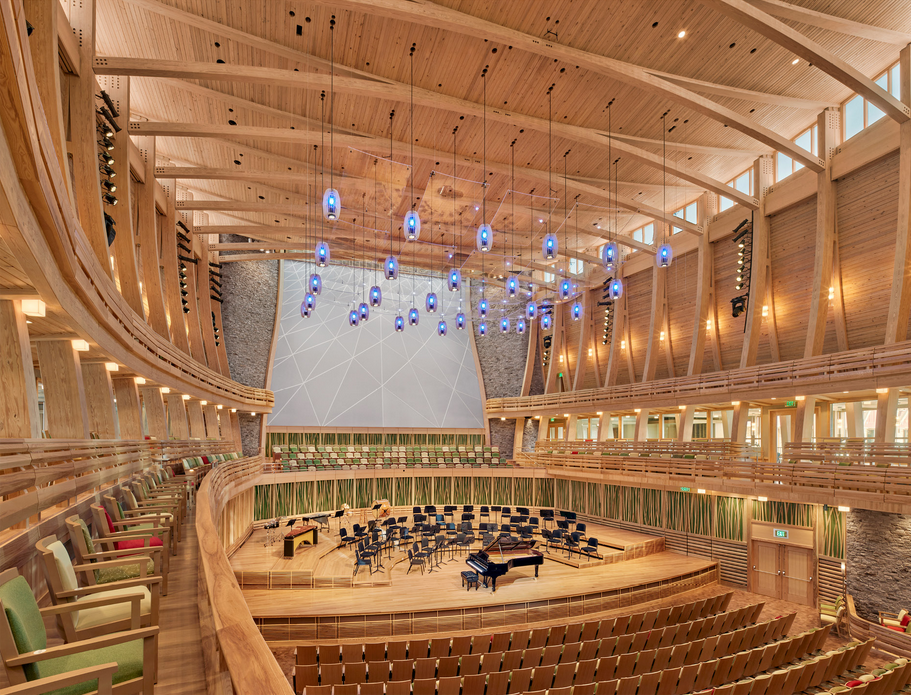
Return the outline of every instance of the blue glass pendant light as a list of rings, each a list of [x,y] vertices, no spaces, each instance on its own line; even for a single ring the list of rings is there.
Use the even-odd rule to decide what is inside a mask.
[[[671,246],[668,244],[662,244],[658,249],[656,256],[656,260],[658,267],[667,267],[671,264],[673,253]]]
[[[506,286],[507,293],[510,298],[515,298],[517,295],[519,287],[519,281],[517,277],[512,275],[507,278]]]
[[[518,318],[516,325],[516,332],[519,334],[524,334],[526,330],[526,323],[524,318]]]
[[[478,304],[478,309],[479,317],[483,319],[487,317],[489,309],[489,304],[486,298],[482,298]]]
[[[603,246],[601,256],[602,264],[606,272],[612,272],[615,270],[619,257],[619,250],[616,242],[611,241]]]
[[[326,267],[328,264],[331,256],[329,247],[327,243],[321,240],[316,246],[314,254],[316,263],[320,267]]]
[[[350,326],[358,326],[360,318],[357,309],[352,309],[349,313],[348,319]]]
[[[358,312],[360,321],[365,322],[369,319],[370,309],[368,304],[364,302],[361,302],[358,307]]]
[[[445,320],[440,320],[437,327],[437,332],[439,336],[444,336],[448,333],[448,328],[447,324]]]
[[[466,315],[460,311],[456,316],[456,326],[458,330],[464,330],[466,323]]]
[[[455,293],[461,289],[461,271],[457,268],[451,268],[448,275],[447,283],[450,291]]]
[[[417,326],[419,324],[419,320],[420,316],[419,311],[415,308],[410,308],[408,315],[408,319],[409,325],[413,326]]]
[[[398,278],[399,270],[399,265],[398,260],[395,256],[391,255],[386,258],[384,265],[384,274],[387,280],[393,280]]]
[[[543,255],[546,260],[552,260],[556,258],[558,251],[558,241],[556,235],[549,232],[544,238],[542,244],[542,251]]]
[[[487,332],[487,326],[486,322],[483,321],[478,324],[478,332],[479,336],[483,337],[486,336]]]
[[[552,321],[550,314],[544,313],[541,317],[541,326],[542,330],[550,330]]]
[[[584,313],[584,309],[582,304],[577,301],[572,305],[571,310],[571,316],[572,320],[577,321],[581,319]]]
[[[404,332],[405,320],[401,315],[397,315],[394,321],[394,328],[396,332]]]
[[[561,281],[559,288],[559,292],[560,298],[564,300],[569,299],[572,293],[572,283],[567,277]]]
[[[526,303],[526,316],[529,320],[533,320],[537,315],[537,305],[533,300]]]
[[[370,306],[375,307],[381,306],[382,302],[382,292],[381,288],[377,285],[370,288],[369,297]]]
[[[510,320],[507,316],[503,316],[500,321],[500,329],[501,333],[508,333],[510,329]]]
[[[621,279],[615,277],[610,283],[608,292],[610,299],[615,300],[619,299],[623,293],[623,284]]]
[[[437,310],[437,306],[438,302],[437,295],[433,292],[429,292],[426,296],[425,304],[425,308],[428,313],[435,313]]]
[[[319,273],[312,273],[309,277],[309,289],[312,294],[317,296],[321,294],[322,286],[322,282],[321,277]]]

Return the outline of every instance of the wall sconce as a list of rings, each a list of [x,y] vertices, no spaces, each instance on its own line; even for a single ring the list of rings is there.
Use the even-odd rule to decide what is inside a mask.
[[[661,330],[659,340],[662,341],[666,340],[665,339],[665,332]]]
[[[768,317],[769,312],[769,308],[767,305],[763,305],[762,310],[762,317]]]
[[[706,494],[706,490],[704,489],[697,489],[697,494]]]
[[[231,409],[230,410],[231,413],[236,413],[237,411],[237,409],[236,408],[233,408]]]
[[[115,372],[119,371],[119,366],[117,363],[113,362],[106,362],[105,367],[108,372]]]
[[[710,319],[706,321],[706,330],[711,330],[713,326],[713,323],[711,319]]]
[[[190,400],[191,397],[189,396],[190,395],[184,394],[181,396],[182,400],[186,401]]]
[[[21,302],[21,308],[24,315],[36,317],[46,317],[46,303],[39,299],[23,299]]]
[[[626,342],[625,340],[621,340],[621,350],[624,350],[626,347]]]
[[[796,396],[795,399],[796,401],[800,402],[805,401],[805,396]]]
[[[635,411],[634,412],[638,414],[641,412],[641,409],[637,408],[633,410]]]
[[[829,287],[828,290],[828,300],[830,301],[834,300],[835,293],[834,291],[834,287]]]
[[[89,343],[82,339],[75,339],[71,341],[73,349],[80,352],[85,352],[89,350]]]
[[[678,408],[679,410],[683,411],[685,410],[687,406],[685,405],[679,405]]]
[[[740,405],[740,401],[733,401],[730,403],[734,406],[738,406]]]
[[[219,404],[216,407],[217,410],[221,410],[223,409],[223,405]]]

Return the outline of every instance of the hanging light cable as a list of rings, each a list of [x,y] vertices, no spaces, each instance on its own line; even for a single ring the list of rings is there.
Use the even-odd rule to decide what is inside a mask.
[[[334,189],[334,31],[336,22],[334,14],[330,20],[330,97],[331,101],[329,117],[330,133],[330,186],[325,191],[323,197],[323,211],[326,219],[333,222],[339,219],[341,206],[338,191]]]
[[[456,147],[458,126],[455,126],[452,132],[453,136],[453,159],[452,190],[453,212],[453,222],[455,225],[456,215],[456,187],[455,189],[457,171],[456,158]],[[454,260],[452,266],[449,271],[447,281],[450,292],[461,292],[461,280],[462,282],[461,272]],[[461,309],[461,293],[460,295],[460,311]]]
[[[552,208],[548,217],[547,227],[548,231],[542,243],[542,252],[545,260],[552,260],[556,259],[558,252],[558,241],[557,237],[552,230]],[[552,84],[547,91],[549,106],[549,116],[548,123],[549,127],[548,142],[548,196],[544,199],[548,200],[553,190],[552,177],[553,168],[552,165],[552,124],[553,120],[552,107],[552,95],[555,84]]]
[[[613,238],[615,235],[615,227],[614,210],[608,210],[608,242],[602,246],[601,257],[603,268],[609,274],[613,273],[616,268],[619,256],[618,247]],[[611,180],[612,156],[612,117],[611,107],[614,101],[612,98],[607,107],[608,115],[608,144],[609,154],[608,159],[609,163],[608,172],[608,187],[610,193],[612,190]],[[612,207],[616,207],[616,198],[614,198]]]
[[[569,151],[563,154],[564,162],[564,193],[563,197],[564,203],[564,218],[563,222],[564,234],[564,247],[568,250],[568,224],[567,201],[568,195],[566,181],[567,158]],[[573,285],[572,280],[568,277],[571,261],[564,264],[565,272],[566,273],[560,283],[559,290],[561,299],[568,300],[573,293]]]
[[[431,197],[430,202],[430,233],[429,246],[430,250],[429,261],[429,270],[428,291],[425,301],[425,308],[428,313],[436,313],[437,309],[438,299],[437,295],[433,291],[433,190],[434,184],[433,180],[435,172],[431,171],[429,184]]]
[[[374,158],[374,227],[373,231],[374,235],[374,252],[373,256],[374,270],[374,282],[369,293],[369,298],[370,306],[376,308],[380,307],[382,303],[382,290],[379,284],[378,275],[378,221],[377,210],[378,212],[377,174],[378,158]]]
[[[412,202],[411,209],[406,215],[404,220],[405,238],[410,241],[416,241],[420,235],[421,223],[419,215],[415,208],[415,203],[412,195]],[[413,43],[409,53],[410,63],[411,85],[410,110],[411,132],[411,171],[412,183],[414,180],[414,77],[413,60],[417,45]]]
[[[315,248],[315,258],[317,266],[324,267],[328,264],[330,257],[330,250],[324,239],[324,216],[321,220],[320,233],[320,240]],[[326,94],[323,90],[320,97],[321,101],[321,134],[320,157],[320,183],[324,185],[325,165],[325,143],[324,141],[325,99]],[[324,194],[324,201],[327,195]]]
[[[492,249],[493,233],[491,226],[487,223],[486,210],[486,202],[488,183],[487,178],[486,155],[486,93],[487,89],[486,84],[486,76],[489,68],[486,65],[482,72],[483,98],[483,121],[482,125],[483,133],[483,160],[482,185],[483,189],[482,202],[482,224],[479,226],[477,234],[477,248],[483,254],[488,252]]]
[[[365,300],[366,284],[366,264],[364,261],[361,271],[361,301],[358,307],[358,313],[361,322],[366,322],[369,318],[370,311],[369,306]],[[362,249],[366,250],[366,193],[362,193]]]
[[[515,235],[515,201],[514,148],[517,140],[515,138],[510,145],[511,161],[511,177],[510,192],[512,212],[511,251],[510,257],[512,258],[512,269],[509,271],[510,263],[509,259],[504,261],[507,268],[507,279],[506,283],[507,295],[510,298],[515,298],[519,290],[519,278],[514,274],[515,257],[514,253]]]
[[[672,250],[667,238],[668,225],[666,221],[662,221],[661,228],[662,229],[661,238],[662,243],[658,248],[656,256],[656,260],[658,267],[667,267],[671,264],[672,256]],[[667,161],[666,148],[666,140],[667,128],[666,117],[669,111],[666,111],[661,117],[662,132],[663,182],[662,191],[663,197],[662,212],[667,215],[666,196]]]

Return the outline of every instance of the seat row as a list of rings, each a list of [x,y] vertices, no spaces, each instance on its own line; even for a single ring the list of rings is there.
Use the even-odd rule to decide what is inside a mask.
[[[596,660],[478,674],[394,680],[383,682],[309,685],[302,690],[303,695],[332,695],[383,693],[387,695],[511,695],[515,693],[550,693],[555,695],[592,693],[618,695],[678,695],[706,689],[696,687],[700,681],[712,683],[714,670],[721,660],[714,660],[642,675],[608,679],[600,678],[600,664]],[[752,665],[752,675],[777,667],[819,646],[828,633],[828,628],[823,628],[744,653]],[[758,653],[761,659],[752,659]]]
[[[40,608],[26,579],[14,568],[0,573],[0,653],[8,683],[41,692],[78,695],[104,688],[119,695],[132,693],[153,694],[157,673],[160,601],[167,592],[168,557],[176,552],[191,487],[197,477],[178,474],[169,466],[136,474],[91,508],[95,536],[81,517],[72,516],[64,520],[76,560],[72,559],[62,539],[48,535],[36,543],[52,606]],[[53,618],[64,644],[50,647],[45,618]]]
[[[612,620],[601,629],[599,621],[489,635],[428,639],[379,643],[333,645],[297,647],[296,663],[306,665],[390,661],[425,658],[437,659],[518,651],[582,643],[582,658],[593,658],[666,647],[698,640],[736,630],[756,622],[765,604],[759,603],[689,621],[641,631],[611,634],[618,623]],[[583,626],[592,626],[588,631]]]
[[[414,680],[528,670],[563,665],[575,672],[575,663],[586,666],[576,677],[583,682],[621,678],[667,668],[677,668],[704,660],[722,657],[780,639],[786,633],[794,618],[794,614],[696,641],[640,651],[615,651],[618,645],[617,638],[593,641],[463,656],[433,657],[379,662],[323,663],[319,667],[303,666],[295,668],[297,686],[393,681],[410,679]]]
[[[524,630],[480,635],[328,645],[300,645],[296,647],[296,665],[365,661],[401,660],[409,658],[456,656],[541,647],[578,642],[587,642],[628,636],[629,644],[644,642],[649,634],[672,626],[675,636],[682,625],[689,637],[694,629],[703,630],[706,621],[711,621],[711,630],[733,629],[744,621],[755,622],[764,604],[758,604],[727,612],[733,593],[729,592],[687,603],[598,620]],[[701,634],[697,638],[709,635]]]

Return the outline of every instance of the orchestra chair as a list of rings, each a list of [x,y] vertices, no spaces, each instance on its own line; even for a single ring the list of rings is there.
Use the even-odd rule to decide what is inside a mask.
[[[125,631],[159,624],[159,612],[161,576],[149,576],[110,582],[106,584],[80,587],[77,573],[93,573],[98,564],[74,566],[64,545],[52,535],[38,541],[35,546],[42,558],[49,593],[53,606],[72,604],[85,607],[58,614],[58,630],[67,642],[87,639],[118,631]],[[105,562],[105,566],[123,566],[136,562],[131,557]]]
[[[168,529],[168,536],[171,553],[177,555],[177,544],[181,537],[181,525],[179,519],[163,508],[144,507],[139,505],[132,493],[124,488],[123,493],[123,504],[110,495],[104,495],[102,499],[104,508],[114,522],[130,522],[129,526],[136,530],[143,530],[161,527]]]
[[[339,531],[340,533],[340,537],[341,545],[346,546],[357,541],[357,537],[348,535],[347,529],[345,527],[341,527]]]
[[[91,640],[90,644],[75,642],[49,647],[43,617],[60,615],[78,610],[74,603],[40,608],[29,585],[14,567],[0,574],[0,657],[11,689],[2,691],[20,695],[51,692],[51,688],[66,688],[67,695],[89,693],[121,695],[154,695],[159,630],[157,626],[120,632]],[[31,683],[37,690],[19,687]]]
[[[407,553],[409,564],[408,571],[407,569],[406,574],[410,573],[410,570],[415,566],[419,566],[423,576],[424,570],[424,558],[419,556],[415,556],[413,549],[408,549]]]
[[[77,565],[85,565],[130,557],[134,557],[137,563],[114,566],[100,566],[91,573],[86,573],[85,578],[88,585],[108,583],[121,580],[154,575],[162,576],[161,595],[167,595],[167,575],[162,572],[162,564],[163,547],[137,549],[127,552],[114,550],[114,541],[97,541],[103,546],[108,545],[108,550],[98,549],[84,521],[76,515],[65,519]]]
[[[479,518],[486,518],[489,522],[490,516],[490,511],[488,506],[481,506],[479,514]]]
[[[355,550],[355,562],[353,576],[357,575],[360,567],[365,565],[370,568],[369,573],[373,574],[372,559],[372,555],[366,555],[362,552],[363,544],[361,540]]]
[[[582,534],[575,530],[572,534],[564,535],[564,545],[567,551],[567,557],[571,557],[572,552],[576,551],[578,552],[580,547],[581,541],[580,541]]]
[[[600,560],[603,559],[598,552],[599,543],[597,538],[593,537],[588,537],[586,545],[580,548],[579,552],[591,558]]]

